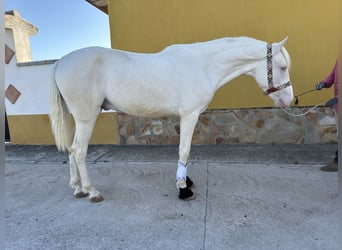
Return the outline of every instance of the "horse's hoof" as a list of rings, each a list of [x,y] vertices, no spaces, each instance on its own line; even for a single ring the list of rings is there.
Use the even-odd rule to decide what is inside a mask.
[[[88,196],[88,194],[84,192],[80,191],[82,192],[78,192],[74,194],[74,197],[79,198],[83,198],[87,196]]]
[[[186,184],[188,188],[193,187],[193,181],[189,178],[191,177],[186,176]]]
[[[94,196],[89,198],[90,201],[94,203],[102,202],[104,200],[103,196],[99,194],[100,195]]]
[[[191,200],[195,198],[195,197],[192,191],[187,187],[183,188],[179,188],[180,192],[179,190],[179,195],[178,197],[182,200]]]

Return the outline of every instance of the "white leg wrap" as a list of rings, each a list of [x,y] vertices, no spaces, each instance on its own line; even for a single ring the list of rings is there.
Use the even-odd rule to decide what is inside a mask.
[[[183,162],[178,161],[178,167],[176,175],[176,179],[177,181],[180,180],[186,180],[187,173],[187,169],[186,164],[181,163]]]
[[[177,189],[182,188],[186,188],[187,186],[186,184],[187,168],[186,164],[181,163],[183,162],[178,161],[178,167],[176,175],[176,185]]]

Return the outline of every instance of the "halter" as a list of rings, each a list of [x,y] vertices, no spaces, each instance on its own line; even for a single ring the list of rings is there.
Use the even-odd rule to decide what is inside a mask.
[[[273,82],[273,70],[272,57],[273,59],[272,50],[272,44],[267,44],[267,74],[268,84],[268,88],[265,92],[264,90],[264,95],[268,95],[277,91],[282,90],[290,86],[291,86],[291,82],[289,81],[276,87],[274,87]]]

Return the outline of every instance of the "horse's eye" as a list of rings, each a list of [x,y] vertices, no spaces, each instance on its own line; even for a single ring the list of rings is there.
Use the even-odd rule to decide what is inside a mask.
[[[286,71],[287,70],[287,66],[283,66],[279,68],[283,71]]]

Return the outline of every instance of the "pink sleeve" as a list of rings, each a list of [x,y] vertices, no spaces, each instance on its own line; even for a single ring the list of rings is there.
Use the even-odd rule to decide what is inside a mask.
[[[336,73],[337,75],[337,67],[338,63],[337,65],[338,62],[336,61],[335,65],[332,71],[331,72],[322,82],[326,83],[328,85],[326,86],[327,88],[331,87],[334,82],[335,76]]]

